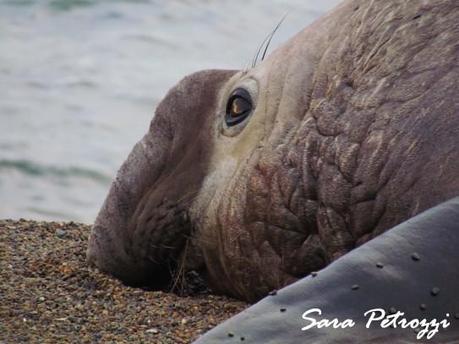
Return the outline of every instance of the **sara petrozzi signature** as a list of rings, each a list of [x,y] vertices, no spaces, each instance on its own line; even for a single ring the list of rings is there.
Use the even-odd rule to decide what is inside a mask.
[[[429,320],[424,318],[422,319],[412,318],[414,319],[408,319],[404,317],[404,312],[398,311],[392,314],[387,314],[385,310],[380,308],[375,308],[369,310],[364,313],[364,317],[367,318],[365,326],[368,330],[373,326],[378,326],[381,328],[408,328],[416,330],[417,333],[416,338],[421,340],[424,336],[428,339],[431,339],[437,332],[438,334],[440,328],[444,329],[450,326],[450,322],[446,319],[451,315],[446,312],[446,318],[441,320],[434,318]],[[329,319],[324,318],[317,320],[309,315],[316,314],[321,317],[322,311],[318,308],[312,308],[303,313],[302,318],[308,322],[301,330],[306,331],[312,328],[327,328],[331,327],[335,329],[341,329],[350,328],[355,326],[355,321],[351,319],[345,319],[341,320],[337,318]]]

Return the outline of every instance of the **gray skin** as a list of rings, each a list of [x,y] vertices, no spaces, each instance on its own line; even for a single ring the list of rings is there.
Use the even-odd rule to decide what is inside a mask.
[[[132,284],[164,284],[174,277],[174,269],[199,269],[205,271],[210,284],[215,291],[252,301],[326,266],[348,252],[396,225],[431,207],[459,194],[459,84],[459,9],[455,0],[408,1],[402,0],[378,1],[348,0],[292,38],[253,69],[241,71],[203,71],[186,77],[168,93],[158,107],[148,132],[136,146],[120,169],[94,225],[89,242],[88,260],[99,268]],[[253,108],[249,116],[237,126],[228,127],[224,120],[230,95],[236,88],[245,88],[252,98]]]

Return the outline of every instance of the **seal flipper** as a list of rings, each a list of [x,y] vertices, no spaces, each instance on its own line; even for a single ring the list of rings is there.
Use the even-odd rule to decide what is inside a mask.
[[[309,276],[269,296],[215,328],[197,340],[195,344],[220,343],[356,343],[386,343],[391,340],[401,343],[419,343],[416,337],[423,328],[381,328],[380,323],[374,322],[366,329],[369,314],[365,318],[364,313],[375,308],[383,309],[386,313],[403,312],[406,319],[446,319],[450,324],[446,329],[441,326],[430,342],[459,343],[459,298],[457,294],[459,289],[459,196],[428,210],[395,227],[347,254],[313,276]],[[341,322],[348,318],[353,319],[355,326],[348,328],[312,328],[304,332],[300,329],[312,323],[302,318],[304,312],[314,308],[321,309],[322,315],[309,315],[317,320],[338,318]],[[427,331],[422,338],[426,339]]]

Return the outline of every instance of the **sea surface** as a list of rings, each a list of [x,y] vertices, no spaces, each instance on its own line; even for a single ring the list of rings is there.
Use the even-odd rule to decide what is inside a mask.
[[[115,173],[134,145],[146,132],[157,104],[169,89],[186,74],[205,68],[245,68],[250,65],[259,45],[286,13],[286,18],[276,34],[270,47],[271,51],[339,2],[335,0],[149,0],[140,1],[68,0],[0,0],[0,218],[25,218],[51,220],[70,220],[92,223],[104,199]]]

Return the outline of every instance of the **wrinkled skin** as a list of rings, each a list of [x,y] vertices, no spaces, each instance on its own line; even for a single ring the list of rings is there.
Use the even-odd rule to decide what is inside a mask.
[[[148,132],[136,146],[120,169],[93,228],[88,249],[88,260],[103,270],[134,284],[163,283],[170,280],[173,267],[178,265],[186,269],[206,269],[210,285],[217,291],[251,301],[325,266],[354,248],[418,213],[459,194],[459,98],[457,93],[459,76],[459,11],[455,0],[420,1],[345,1],[345,2],[295,36],[254,68],[246,71],[203,71],[187,77],[168,93],[157,109]],[[242,124],[227,128],[224,119],[229,95],[235,88],[244,88],[252,95],[254,110]]]

